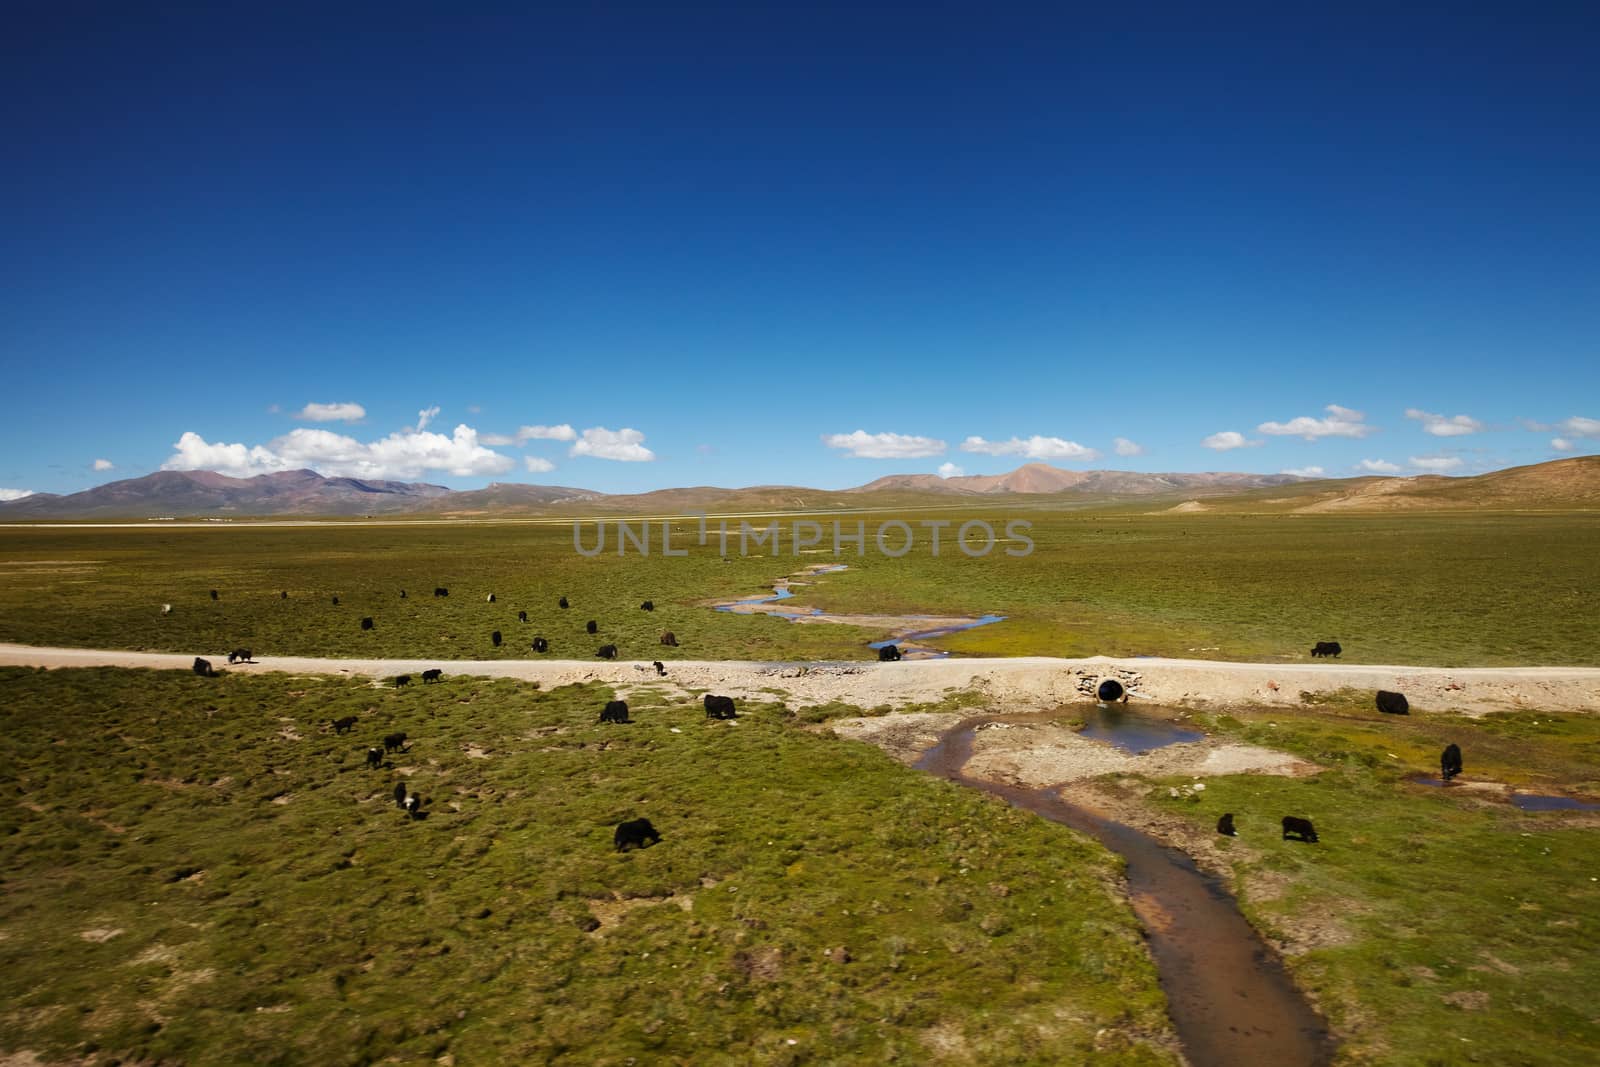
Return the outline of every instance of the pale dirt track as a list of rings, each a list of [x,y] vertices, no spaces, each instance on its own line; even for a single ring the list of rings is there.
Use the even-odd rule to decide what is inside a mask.
[[[534,680],[547,687],[592,681],[625,686],[668,683],[687,689],[714,690],[743,698],[782,698],[799,706],[838,701],[866,708],[936,703],[955,692],[975,691],[993,711],[1044,710],[1090,698],[1099,679],[1116,677],[1131,689],[1134,701],[1179,706],[1300,705],[1302,692],[1325,693],[1348,687],[1364,691],[1387,689],[1404,692],[1415,710],[1478,713],[1519,708],[1574,712],[1600,712],[1600,668],[1531,667],[1511,668],[1446,668],[1317,663],[1282,665],[1175,659],[958,658],[892,663],[785,664],[742,661],[673,661],[659,683],[649,662],[548,660],[336,659],[273,656],[262,651],[258,663],[228,666],[226,650],[200,649],[184,654],[53,648],[0,643],[0,665],[56,668],[100,666],[189,670],[195,655],[204,656],[222,671],[352,675],[384,679],[437,667],[449,674]]]

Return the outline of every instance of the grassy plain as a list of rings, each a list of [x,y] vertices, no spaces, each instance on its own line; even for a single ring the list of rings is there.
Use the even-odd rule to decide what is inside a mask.
[[[1207,779],[1204,793],[1173,798],[1168,789],[1189,783],[1161,781],[1149,796],[1225,849],[1240,905],[1256,927],[1306,949],[1289,960],[1298,982],[1311,993],[1343,1036],[1342,1062],[1391,1065],[1459,1064],[1544,1065],[1600,1062],[1600,1016],[1593,999],[1600,981],[1600,812],[1521,812],[1499,797],[1461,787],[1441,789],[1410,783],[1408,777],[1438,774],[1438,752],[1453,741],[1464,749],[1466,780],[1506,782],[1523,791],[1600,793],[1600,718],[1518,710],[1475,720],[1445,716],[1382,717],[1367,704],[1335,700],[1316,709],[1247,711],[1191,716],[1210,732],[1297,753],[1328,769],[1305,779],[1250,775]],[[1282,840],[1277,821],[1284,813],[1311,817],[1322,840],[1315,846]],[[1241,836],[1231,841],[1211,834],[1218,816],[1233,811]]]
[[[707,1063],[890,1062],[1171,1064],[1162,998],[1131,913],[1116,897],[1114,859],[1070,832],[896,764],[873,749],[802,731],[778,705],[747,705],[738,723],[706,723],[701,707],[634,694],[634,725],[599,727],[595,718],[610,690],[592,686],[542,692],[527,684],[462,678],[397,691],[334,678],[269,675],[202,679],[176,672],[0,670],[0,786],[10,801],[0,809],[0,1051],[34,1050],[48,1061],[220,1064],[497,1063]],[[659,845],[619,855],[610,847],[613,824],[642,814],[664,835]],[[364,748],[394,729],[408,732],[412,747],[379,772],[363,767]],[[390,797],[397,779],[427,798],[428,819],[409,822]],[[361,719],[348,736],[330,733],[327,720],[352,713]]]
[[[975,655],[1162,655],[1220,659],[1301,661],[1315,640],[1339,639],[1347,662],[1437,665],[1600,665],[1600,522],[1592,513],[1329,515],[1144,515],[1127,509],[1097,513],[987,509],[903,514],[918,538],[904,559],[844,550],[849,569],[798,589],[793,604],[849,613],[1007,615],[1007,621],[933,642],[955,653]],[[711,598],[757,595],[806,564],[833,561],[832,542],[797,557],[786,537],[778,554],[752,545],[753,557],[694,544],[693,523],[683,522],[673,544],[689,555],[663,557],[656,523],[651,555],[617,555],[614,527],[601,557],[580,557],[569,524],[424,524],[389,526],[0,529],[0,641],[178,651],[251,647],[260,655],[526,657],[534,633],[550,639],[554,658],[587,658],[600,643],[617,643],[624,658],[851,659],[872,656],[865,644],[883,633],[714,612],[700,605]],[[1005,543],[977,560],[951,548],[949,526],[935,558],[923,520],[959,523],[969,518],[1030,520],[1034,551],[1023,559],[1004,556]],[[847,532],[862,520],[869,536],[891,515],[840,517]],[[666,628],[680,637],[676,652],[656,643]],[[582,632],[590,617],[602,625],[598,640]],[[498,651],[488,637],[496,628],[506,636]],[[377,628],[363,633],[358,619],[371,615]],[[435,585],[451,589],[448,600],[430,596]],[[575,604],[569,612],[555,608],[563,593]]]

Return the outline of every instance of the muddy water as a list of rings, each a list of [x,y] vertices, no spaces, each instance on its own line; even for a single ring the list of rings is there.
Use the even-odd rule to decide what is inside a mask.
[[[1136,755],[1173,744],[1202,740],[1206,736],[1202,731],[1187,729],[1170,722],[1131,711],[1123,707],[1100,704],[1085,716],[1084,726],[1079,732],[1081,736],[1108,743],[1121,750]]]
[[[964,776],[963,769],[971,755],[975,730],[989,718],[974,718],[957,725],[917,762],[918,769],[997,795],[1013,805],[1085,833],[1125,858],[1131,903],[1146,932],[1177,1033],[1192,1067],[1236,1067],[1255,1064],[1277,1067],[1319,1067],[1332,1061],[1333,1045],[1325,1024],[1298,992],[1278,958],[1248,924],[1219,880],[1201,871],[1187,856],[1132,828],[1063,800],[1056,791],[988,782]]]

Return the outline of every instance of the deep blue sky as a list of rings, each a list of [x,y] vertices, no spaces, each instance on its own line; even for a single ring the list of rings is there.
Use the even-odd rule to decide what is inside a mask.
[[[467,3],[338,5],[54,3],[7,4],[0,39],[0,354],[21,399],[0,429],[0,488],[67,491],[192,460],[237,473],[288,465],[424,479],[462,488],[518,479],[626,492],[675,485],[786,482],[835,487],[951,463],[972,474],[1007,470],[1035,456],[1065,467],[1351,472],[1362,462],[1463,473],[1600,449],[1600,14],[1595,4],[1364,6],[1093,5],[602,5],[586,11]],[[525,425],[570,426],[579,439],[489,444]],[[359,422],[296,418],[310,404],[359,403]],[[862,430],[870,459],[823,441]],[[1261,429],[1300,417],[1323,420],[1298,435]],[[1447,437],[1420,414],[1465,417]]]

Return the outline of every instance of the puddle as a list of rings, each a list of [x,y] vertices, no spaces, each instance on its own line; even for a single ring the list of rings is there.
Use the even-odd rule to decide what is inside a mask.
[[[1174,723],[1135,712],[1123,707],[1097,705],[1086,717],[1085,725],[1079,732],[1080,736],[1108,743],[1125,752],[1137,755],[1174,744],[1204,740],[1206,735],[1202,731],[1184,728]]]
[[[765,614],[795,622],[805,621],[853,625],[881,631],[890,630],[890,636],[868,644],[869,649],[879,649],[890,644],[899,645],[905,659],[948,658],[949,652],[914,644],[1006,620],[1005,616],[986,614],[976,618],[911,615],[828,614],[818,607],[785,609],[773,606],[794,596],[791,585],[804,584],[804,579],[849,569],[847,564],[818,564],[804,568],[797,576],[788,576],[775,581],[771,593],[712,604],[716,611],[743,614]]]
[[[998,796],[1015,806],[1085,833],[1125,858],[1129,900],[1143,926],[1168,1002],[1169,1013],[1191,1067],[1236,1067],[1241,1064],[1270,1064],[1276,1067],[1321,1067],[1331,1062],[1334,1046],[1326,1025],[1301,995],[1279,959],[1248,924],[1222,882],[1200,870],[1188,856],[1135,829],[1069,803],[1053,790],[969,779],[962,771],[972,754],[974,732],[991,718],[968,719],[944,734],[916,763],[917,769]]]
[[[1579,810],[1600,810],[1600,802],[1586,801],[1559,795],[1545,795],[1512,793],[1509,799],[1512,804],[1521,810],[1528,811]]]

